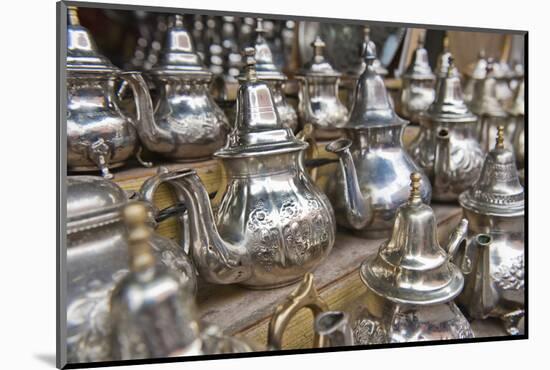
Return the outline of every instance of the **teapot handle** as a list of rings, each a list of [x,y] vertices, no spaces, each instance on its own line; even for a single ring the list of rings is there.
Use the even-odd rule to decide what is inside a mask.
[[[297,139],[308,142],[309,146],[306,151],[304,151],[300,154],[301,160],[302,165],[304,165],[306,159],[315,159],[319,157],[319,152],[316,141],[315,136],[314,127],[311,123],[307,123],[300,132],[296,135]],[[315,182],[317,179],[318,171],[318,167],[312,167],[311,169],[307,170],[311,178]],[[305,171],[305,167],[302,169]]]
[[[303,308],[308,308],[313,312],[314,317],[329,310],[328,306],[320,297],[313,283],[313,274],[307,273],[299,286],[287,297],[285,301],[276,308],[269,324],[268,333],[268,346],[277,350],[282,349],[282,338],[288,324],[297,312]],[[313,348],[322,348],[325,344],[326,338],[314,331]]]

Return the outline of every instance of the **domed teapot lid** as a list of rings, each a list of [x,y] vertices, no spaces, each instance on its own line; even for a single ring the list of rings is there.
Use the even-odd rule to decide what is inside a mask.
[[[476,80],[483,79],[486,77],[487,60],[485,56],[485,50],[481,49],[478,54],[477,60],[473,63],[468,66],[465,74],[469,77]]]
[[[127,196],[124,190],[114,183],[101,177],[95,176],[68,176],[66,181],[67,187],[67,233],[69,234],[93,228],[120,221],[120,210],[127,202]]]
[[[478,115],[486,115],[496,117],[506,117],[507,113],[506,112],[497,98],[497,94],[496,90],[497,80],[495,68],[497,64],[489,60],[486,70],[486,76],[484,79],[476,81],[474,88],[474,91],[472,99],[471,108],[474,113]]]
[[[431,120],[437,122],[451,122],[455,123],[464,122],[473,122],[478,119],[469,109],[464,100],[462,88],[459,74],[454,64],[453,56],[449,56],[447,63],[446,73],[444,76],[438,75],[438,79],[436,85],[436,96],[434,101],[426,111],[426,115]]]
[[[459,196],[459,202],[463,208],[469,209],[479,213],[487,215],[516,216],[524,214],[524,190],[520,183],[513,152],[504,147],[504,129],[501,125],[498,129],[496,144],[495,148],[487,154],[480,176],[474,185]]]
[[[283,127],[276,109],[271,91],[267,83],[260,80],[256,70],[255,52],[254,48],[245,48],[245,75],[241,82],[237,95],[236,112],[236,120],[233,131],[229,135],[225,146],[213,155],[217,157],[247,157],[280,153],[302,150],[308,147],[307,143],[297,139],[291,129]]]
[[[274,63],[272,52],[265,38],[266,31],[263,25],[263,18],[257,18],[256,38],[254,46],[255,51],[256,69],[257,77],[261,80],[286,80],[287,78],[277,67]]]
[[[341,73],[335,70],[329,62],[325,59],[324,54],[325,43],[323,41],[318,35],[314,42],[310,43],[314,50],[314,55],[311,61],[307,63],[304,67],[300,72],[300,75],[307,77],[340,77]]]
[[[411,62],[407,69],[403,75],[403,78],[407,78],[413,80],[434,80],[435,76],[429,64],[428,56],[428,52],[424,47],[424,37],[421,35],[418,42],[418,46],[415,50],[412,57]]]
[[[363,57],[367,66],[357,82],[355,96],[355,100],[353,104],[347,125],[343,128],[352,129],[362,129],[380,127],[384,127],[400,125],[404,125],[408,122],[397,115],[389,99],[388,94],[383,79],[376,71],[373,63],[376,59],[376,47],[373,42],[369,42],[364,49]]]
[[[173,19],[172,23],[167,32],[165,44],[160,64],[151,70],[151,74],[158,75],[167,75],[180,74],[201,77],[211,77],[212,73],[204,66],[200,57],[195,50],[194,42],[190,34],[184,26],[182,15],[176,14]]]
[[[391,238],[382,244],[377,254],[368,258],[362,265],[360,269],[360,275],[363,282],[375,293],[393,302],[402,304],[425,305],[441,303],[450,301],[460,293],[464,284],[464,278],[458,267],[450,262],[450,257],[444,249],[438,243],[436,233],[436,220],[433,210],[427,205],[423,203],[420,194],[420,187],[421,175],[417,173],[411,173],[411,192],[408,202],[399,208],[397,212]]]
[[[67,54],[66,63],[68,74],[81,73],[112,73],[120,70],[110,62],[107,58],[100,54],[94,41],[87,29],[80,25],[77,7],[73,6],[68,6],[67,46]]]

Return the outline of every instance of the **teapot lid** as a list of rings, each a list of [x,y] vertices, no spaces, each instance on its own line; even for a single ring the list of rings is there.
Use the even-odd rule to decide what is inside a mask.
[[[315,40],[311,44],[314,50],[314,55],[311,61],[307,63],[304,67],[300,72],[300,75],[308,77],[340,77],[341,73],[335,70],[329,62],[325,59],[324,54],[325,43],[318,35]]]
[[[363,53],[363,57],[366,63],[366,67],[364,71],[357,81],[355,93],[355,98],[347,125],[343,128],[352,129],[362,129],[380,127],[385,127],[408,124],[408,122],[397,115],[390,101],[386,87],[382,78],[376,71],[373,64],[376,58],[376,45],[371,41],[367,43]]]
[[[450,262],[450,257],[437,241],[436,219],[432,208],[422,202],[420,191],[421,174],[414,172],[411,176],[411,190],[408,202],[399,208],[396,215],[391,238],[381,245],[377,254],[368,258],[360,267],[360,276],[365,285],[377,294],[393,302],[402,304],[425,305],[443,303],[451,300],[461,292],[464,284],[464,278],[457,266]]]
[[[212,74],[204,65],[200,57],[195,49],[194,42],[190,34],[184,26],[182,15],[178,14],[174,16],[172,23],[167,32],[161,61],[159,65],[154,67],[150,73],[156,75],[165,75],[182,74],[192,76],[211,78]]]
[[[404,72],[403,77],[413,80],[434,80],[435,76],[429,64],[428,56],[428,52],[424,47],[424,37],[420,34],[418,42],[418,46],[415,50],[412,57],[411,62],[406,71]]]
[[[489,62],[486,69],[486,76],[484,79],[476,81],[474,87],[474,91],[471,106],[473,112],[478,115],[486,115],[496,117],[506,117],[507,113],[497,98],[497,93],[496,89],[497,83],[496,71],[495,68],[497,64],[490,61]]]
[[[517,116],[524,115],[524,80],[522,79],[517,89],[515,97],[507,111],[510,115]]]
[[[449,56],[446,63],[447,67],[445,76],[438,75],[438,79],[436,85],[436,94],[434,102],[430,105],[426,112],[427,117],[431,120],[437,122],[451,122],[455,123],[466,122],[473,122],[478,119],[469,109],[464,100],[462,88],[459,74],[454,64],[453,56]]]
[[[256,62],[254,57],[257,53],[254,48],[249,47],[244,49],[245,59],[245,68],[244,77],[241,79],[236,102],[236,120],[233,131],[229,135],[225,146],[213,155],[220,158],[240,157],[247,157],[283,153],[302,150],[308,147],[307,143],[296,138],[291,129],[283,127],[279,117],[271,91],[266,82],[261,81],[256,70]]]
[[[124,190],[114,183],[99,176],[68,176],[66,181],[67,187],[67,234],[74,233],[120,221],[120,210],[127,202],[127,196]]]
[[[445,77],[449,68],[449,58],[453,56],[452,55],[449,49],[449,39],[447,35],[446,35],[443,40],[443,50],[439,55],[437,60],[436,69],[436,73],[437,77]]]
[[[276,66],[273,61],[273,54],[265,38],[266,31],[263,25],[263,18],[257,18],[256,36],[255,45],[254,43],[256,66],[256,74],[259,79],[264,80],[286,80],[287,78]]]
[[[363,58],[363,55],[368,44],[373,43],[370,37],[370,27],[368,26],[363,27],[364,37],[361,47],[361,63],[349,73],[354,76],[360,76],[364,71],[366,67],[366,64]],[[388,71],[377,57],[374,58],[373,65],[374,69],[377,73],[383,77],[387,76],[389,72]]]
[[[500,126],[498,130],[496,144],[495,148],[487,154],[480,176],[474,185],[459,196],[459,202],[463,208],[469,209],[479,213],[487,215],[508,216],[518,216],[524,214],[524,190],[520,183],[513,152],[504,147],[504,127]]]
[[[100,54],[95,43],[88,30],[80,25],[78,14],[78,10],[76,6],[68,6],[67,46],[67,53],[66,64],[68,73],[109,73],[118,72],[120,69],[115,66],[104,56]]]
[[[473,63],[468,66],[465,73],[470,78],[478,80],[486,78],[486,70],[488,62],[485,56],[485,50],[481,49],[478,54],[477,60]]]

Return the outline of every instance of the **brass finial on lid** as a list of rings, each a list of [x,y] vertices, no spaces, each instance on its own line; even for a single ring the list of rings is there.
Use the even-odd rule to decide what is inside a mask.
[[[123,219],[128,231],[128,248],[130,263],[130,269],[134,272],[141,272],[155,265],[155,260],[149,243],[149,239],[151,235],[151,231],[146,223],[148,218],[146,209],[143,203],[135,202],[125,207],[123,213]]]
[[[75,6],[68,6],[68,12],[69,20],[69,24],[73,26],[77,26],[81,24],[80,23],[78,15],[78,8]]]
[[[256,67],[255,52],[255,48],[251,47],[247,47],[244,49],[245,65],[245,76],[248,82],[249,81],[256,81],[257,79]]]
[[[420,191],[421,185],[421,174],[417,172],[412,172],[410,176],[411,182],[411,188],[409,200],[410,202],[414,202],[421,201],[421,195]]]
[[[504,126],[498,126],[497,131],[496,144],[495,148],[498,149],[504,149]]]

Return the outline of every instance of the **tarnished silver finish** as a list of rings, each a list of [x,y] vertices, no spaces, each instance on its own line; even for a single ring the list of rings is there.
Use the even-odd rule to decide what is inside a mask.
[[[182,15],[176,15],[167,33],[161,63],[153,68],[149,73],[158,88],[159,97],[153,110],[141,109],[140,114],[143,119],[138,131],[141,140],[148,150],[176,161],[184,161],[208,158],[225,143],[226,136],[229,131],[229,124],[222,110],[216,105],[208,89],[212,79],[212,73],[203,65],[199,56],[195,51],[193,41],[188,31],[184,28]],[[148,109],[152,108],[151,103],[146,102],[142,105]]]
[[[433,73],[429,64],[427,51],[424,47],[424,38],[421,36],[417,47],[412,57],[411,63],[405,72],[402,76],[403,85],[400,95],[400,103],[401,114],[405,117],[415,122],[419,122],[419,115],[426,111],[434,100],[435,96],[435,74]]]
[[[304,169],[301,154],[309,144],[297,139],[289,128],[284,128],[279,120],[273,97],[267,84],[258,79],[255,68],[254,48],[246,48],[246,80],[242,82],[238,93],[236,122],[224,148],[214,154],[222,164],[223,181],[218,194],[220,203],[214,215],[207,192],[194,170],[185,169],[158,175],[152,185],[167,181],[176,191],[178,199],[184,200],[188,208],[189,218],[189,234],[190,253],[202,277],[211,282],[221,284],[239,283],[253,288],[264,289],[286,285],[296,281],[313,269],[327,256],[333,246],[335,235],[335,222],[332,208],[326,196],[318,189]]]
[[[100,177],[90,176],[69,176],[67,180],[67,261],[66,265],[67,287],[67,349],[69,362],[91,362],[112,360],[109,336],[112,328],[112,322],[109,315],[109,297],[116,283],[128,274],[128,262],[126,230],[122,220],[122,212],[128,201],[126,193],[119,187],[113,183]],[[184,289],[192,296],[196,290],[196,272],[190,260],[180,247],[168,239],[154,233],[150,237],[149,242],[157,259],[157,266],[169,269],[173,272]]]
[[[374,43],[370,42],[365,49],[364,55],[367,66],[356,87],[356,98],[347,124],[344,129],[346,134],[352,140],[342,139],[328,145],[327,150],[337,154],[340,158],[341,170],[327,183],[327,192],[335,210],[338,224],[354,230],[362,236],[377,238],[389,234],[397,208],[407,201],[408,195],[409,175],[415,171],[420,171],[402,145],[402,134],[406,121],[397,116],[391,105],[382,78],[376,73],[373,64],[376,54]],[[423,176],[422,197],[425,202],[429,202],[431,198],[431,188],[427,178]]]
[[[498,131],[496,147],[488,153],[479,179],[471,188],[460,195],[459,201],[463,209],[465,217],[469,220],[469,243],[463,255],[456,258],[463,264],[471,266],[470,271],[466,276],[466,287],[458,301],[472,318],[500,317],[503,321],[506,329],[511,335],[521,333],[524,313],[524,190],[519,181],[513,152],[505,148],[504,131],[502,126]],[[489,235],[477,237],[479,233]]]
[[[323,56],[325,43],[318,37],[312,44],[314,51],[314,57],[309,63],[305,65],[299,76],[301,85],[300,92],[299,115],[303,127],[310,122],[315,127],[314,136],[319,139],[332,139],[342,136],[343,132],[340,129],[346,124],[348,112],[347,108],[343,105],[339,98],[338,93],[339,80],[341,73],[335,71],[331,65]]]
[[[355,344],[353,330],[349,321],[349,317],[347,313],[340,311],[327,311],[315,316],[314,327],[315,332],[320,336],[325,338],[324,347],[350,346]]]
[[[80,25],[76,7],[69,5],[67,33],[67,126],[67,163],[69,171],[95,171],[99,169],[104,177],[113,178],[109,169],[119,167],[137,151],[138,141],[135,126],[139,121],[126,116],[119,106],[116,92],[117,82],[135,80],[144,81],[138,72],[122,72],[98,52],[96,45],[87,29]],[[135,101],[138,105],[143,93],[149,97],[148,91],[134,90]]]
[[[484,155],[477,140],[476,125],[477,117],[470,112],[464,101],[458,71],[451,60],[445,77],[438,77],[436,99],[421,118],[421,124],[419,133],[408,148],[409,152],[419,166],[424,169],[431,181],[434,200],[443,201],[455,201],[460,194],[477,180],[481,169]]]
[[[468,70],[466,72],[466,83],[465,81],[463,96],[464,94],[464,99],[467,104],[471,104],[474,95],[475,85],[477,81],[485,79],[486,75],[487,61],[484,50],[480,50],[476,62],[469,66]]]
[[[451,236],[445,249],[439,245],[436,235],[436,220],[433,210],[421,201],[420,188],[421,175],[414,172],[411,176],[411,193],[408,202],[398,209],[391,238],[380,246],[378,253],[368,258],[360,267],[360,276],[367,289],[367,293],[358,304],[352,314],[355,339],[357,344],[371,344],[466,338],[473,338],[473,333],[468,322],[452,300],[463,290],[464,278],[459,268],[449,261],[464,243],[468,223],[464,218]]]
[[[257,20],[256,37],[254,45],[255,50],[256,68],[256,73],[258,79],[267,83],[272,92],[272,96],[275,104],[278,115],[283,127],[296,131],[298,124],[298,119],[296,111],[287,101],[284,94],[284,85],[287,78],[276,66],[273,61],[273,57],[271,49],[265,39],[264,35],[266,31],[263,26],[263,20],[259,17]]]
[[[497,64],[489,60],[486,71],[486,78],[476,81],[471,107],[472,112],[478,116],[477,129],[478,139],[484,152],[488,152],[491,148],[492,144],[491,138],[495,137],[499,126],[505,127],[506,141],[506,146],[511,147],[513,135],[515,130],[515,121],[509,120],[507,113],[502,104],[497,97],[497,88],[498,80],[496,76],[495,68]]]
[[[521,80],[517,89],[515,98],[512,104],[507,110],[509,119],[515,121],[510,125],[514,125],[513,141],[512,139],[514,152],[518,169],[522,170],[525,166],[525,117],[524,112],[525,108],[524,97],[524,80]]]
[[[111,295],[109,313],[113,328],[111,335],[112,355],[113,360],[123,360],[142,359],[235,352],[248,352],[254,350],[250,345],[234,338],[226,337],[216,328],[205,329],[200,322],[196,312],[194,299],[181,283],[179,277],[157,264],[150,243],[151,232],[146,225],[147,214],[144,204],[135,203],[127,206],[124,210],[124,222],[128,230],[129,273],[118,282]]]

